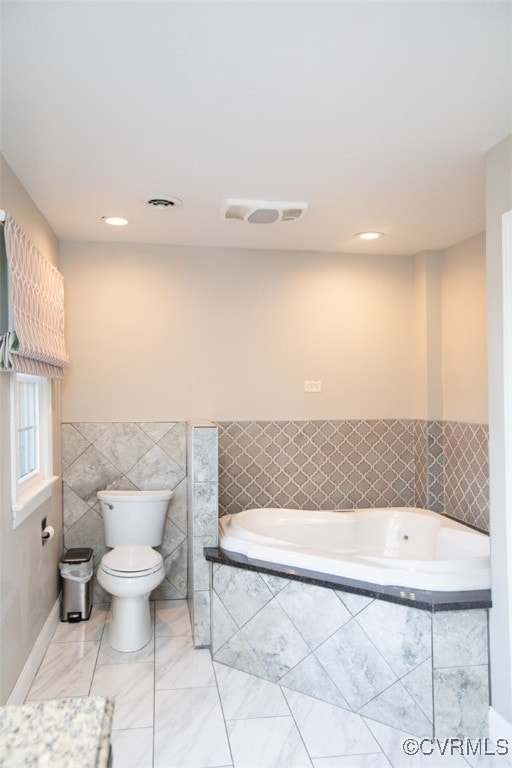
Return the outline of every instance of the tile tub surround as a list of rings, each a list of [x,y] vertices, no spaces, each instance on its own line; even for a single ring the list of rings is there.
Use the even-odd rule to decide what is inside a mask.
[[[221,513],[239,511],[252,506],[259,507],[304,508],[312,505],[316,508],[349,508],[355,506],[389,506],[396,504],[411,507],[414,503],[414,484],[413,421],[372,421],[220,422],[219,427],[219,476]]]
[[[219,422],[219,514],[231,513],[254,507],[329,509],[345,509],[357,507],[419,506],[444,513],[487,532],[489,523],[488,492],[487,426],[454,422],[382,419],[374,420],[251,422]]]
[[[477,738],[486,736],[489,701],[488,676],[487,609],[434,612],[387,602],[358,594],[302,583],[278,576],[214,564],[212,602],[212,654],[216,661],[390,726],[424,738]]]
[[[434,612],[485,609],[492,608],[491,590],[443,591],[414,590],[401,586],[379,585],[334,575],[328,575],[300,568],[250,559],[244,555],[225,551],[218,547],[205,547],[204,556],[207,561],[264,574],[271,577],[281,577],[307,584],[339,590],[352,594]]]
[[[96,493],[102,489],[131,489],[150,490],[170,488],[174,491],[169,505],[162,546],[158,548],[164,559],[166,578],[153,594],[154,598],[165,599],[184,598],[187,594],[187,505],[186,482],[186,426],[183,422],[105,423],[79,423],[62,424],[62,457],[64,524],[64,544],[66,548],[90,546],[94,551],[95,571],[103,555],[108,549],[105,544],[100,505]],[[94,578],[94,601],[109,598]]]
[[[445,421],[443,450],[444,462],[444,510],[446,514],[487,531],[489,530],[489,479],[488,456],[488,426]]]
[[[417,506],[439,512],[444,512],[444,432],[443,423],[439,421],[424,421],[416,420],[414,424],[415,481],[415,497]]]

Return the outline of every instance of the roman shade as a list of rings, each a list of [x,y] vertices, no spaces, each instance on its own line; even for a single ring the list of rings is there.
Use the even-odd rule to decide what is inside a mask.
[[[0,371],[25,373],[53,378],[63,378],[63,370],[69,362],[65,347],[64,334],[64,291],[62,275],[44,256],[20,226],[10,215],[6,213],[3,227],[4,240],[1,257],[2,303],[7,305],[8,311],[1,314],[0,359]]]

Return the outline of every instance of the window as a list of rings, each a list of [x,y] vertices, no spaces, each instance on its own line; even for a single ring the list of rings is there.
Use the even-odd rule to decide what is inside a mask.
[[[42,377],[16,373],[12,378],[12,451],[13,525],[14,529],[51,495],[51,488],[56,478],[52,476],[51,396],[51,380]]]
[[[17,480],[19,484],[27,482],[36,477],[40,474],[41,449],[40,442],[41,435],[40,424],[40,381],[35,377],[19,375],[17,383]]]

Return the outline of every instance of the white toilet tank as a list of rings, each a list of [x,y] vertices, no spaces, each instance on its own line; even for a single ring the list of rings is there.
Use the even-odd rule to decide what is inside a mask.
[[[128,490],[104,490],[97,493],[101,505],[104,525],[106,545],[110,547],[129,546],[158,546],[162,543],[164,526],[169,502],[173,494],[171,490],[148,491]]]

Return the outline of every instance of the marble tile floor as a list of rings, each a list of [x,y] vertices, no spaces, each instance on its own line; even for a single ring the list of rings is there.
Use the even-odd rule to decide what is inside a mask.
[[[212,662],[209,649],[193,649],[189,613],[186,599],[152,602],[153,637],[146,647],[134,653],[116,653],[107,643],[108,605],[94,605],[89,621],[75,624],[59,623],[26,701],[94,695],[114,697],[115,707],[112,736],[113,768],[399,768],[410,766],[425,768],[484,768],[507,765],[506,759],[499,757],[467,758],[460,755],[406,755],[401,747],[408,734],[345,710],[237,670]]]

